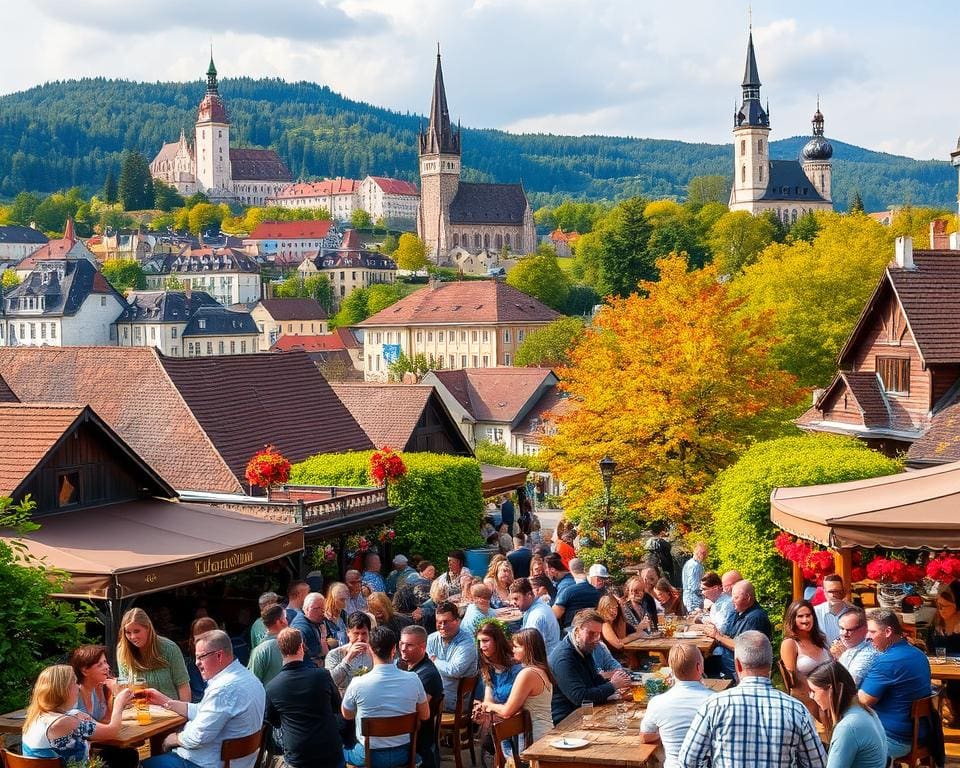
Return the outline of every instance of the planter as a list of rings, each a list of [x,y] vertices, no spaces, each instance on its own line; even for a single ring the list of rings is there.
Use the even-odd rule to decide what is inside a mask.
[[[901,608],[903,600],[907,593],[905,584],[895,583],[877,583],[877,601],[880,608],[899,611]]]

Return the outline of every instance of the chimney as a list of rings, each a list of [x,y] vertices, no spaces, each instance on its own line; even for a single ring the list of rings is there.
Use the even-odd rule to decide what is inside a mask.
[[[906,269],[914,269],[912,238],[908,236],[901,236],[896,238],[895,245],[895,262],[897,266]]]
[[[949,248],[949,239],[946,230],[947,224],[946,220],[940,219],[931,220],[929,227],[930,249],[935,250],[942,250]]]

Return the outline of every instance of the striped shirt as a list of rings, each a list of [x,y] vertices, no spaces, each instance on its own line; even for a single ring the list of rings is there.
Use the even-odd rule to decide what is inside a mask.
[[[820,768],[825,767],[826,757],[822,743],[817,734],[810,714],[800,701],[774,688],[769,678],[751,676],[743,678],[738,686],[708,699],[698,709],[678,755],[679,765],[685,768],[696,768],[708,761],[715,768]]]

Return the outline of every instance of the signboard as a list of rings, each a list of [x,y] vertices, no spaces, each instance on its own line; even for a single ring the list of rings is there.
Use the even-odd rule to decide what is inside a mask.
[[[382,348],[382,354],[384,362],[389,365],[394,363],[398,360],[401,353],[401,346],[398,344],[384,344]]]

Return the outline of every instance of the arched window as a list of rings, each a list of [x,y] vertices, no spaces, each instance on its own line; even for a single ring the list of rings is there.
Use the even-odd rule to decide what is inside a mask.
[[[453,245],[454,247],[458,247],[460,242],[460,238],[459,233],[454,233],[453,236]]]
[[[495,237],[495,247],[499,250],[503,245],[503,241],[502,236],[501,234],[497,234]]]
[[[511,247],[511,237],[509,233],[504,234],[504,241],[506,246],[509,248]]]
[[[490,244],[490,238],[489,233],[485,233],[483,237],[483,242],[484,248],[489,248]]]
[[[759,170],[759,179],[762,183],[763,179],[763,166],[761,165],[758,170]]]
[[[792,212],[791,223],[795,223],[797,219],[797,210],[795,209],[794,208]]]
[[[746,142],[745,140],[741,140],[741,144],[740,151],[741,156],[745,154],[745,146]]]
[[[743,165],[741,171],[741,182],[745,184],[746,178],[746,167],[747,166]]]
[[[481,246],[481,236],[479,233],[475,233],[474,236],[474,247],[478,250]]]

